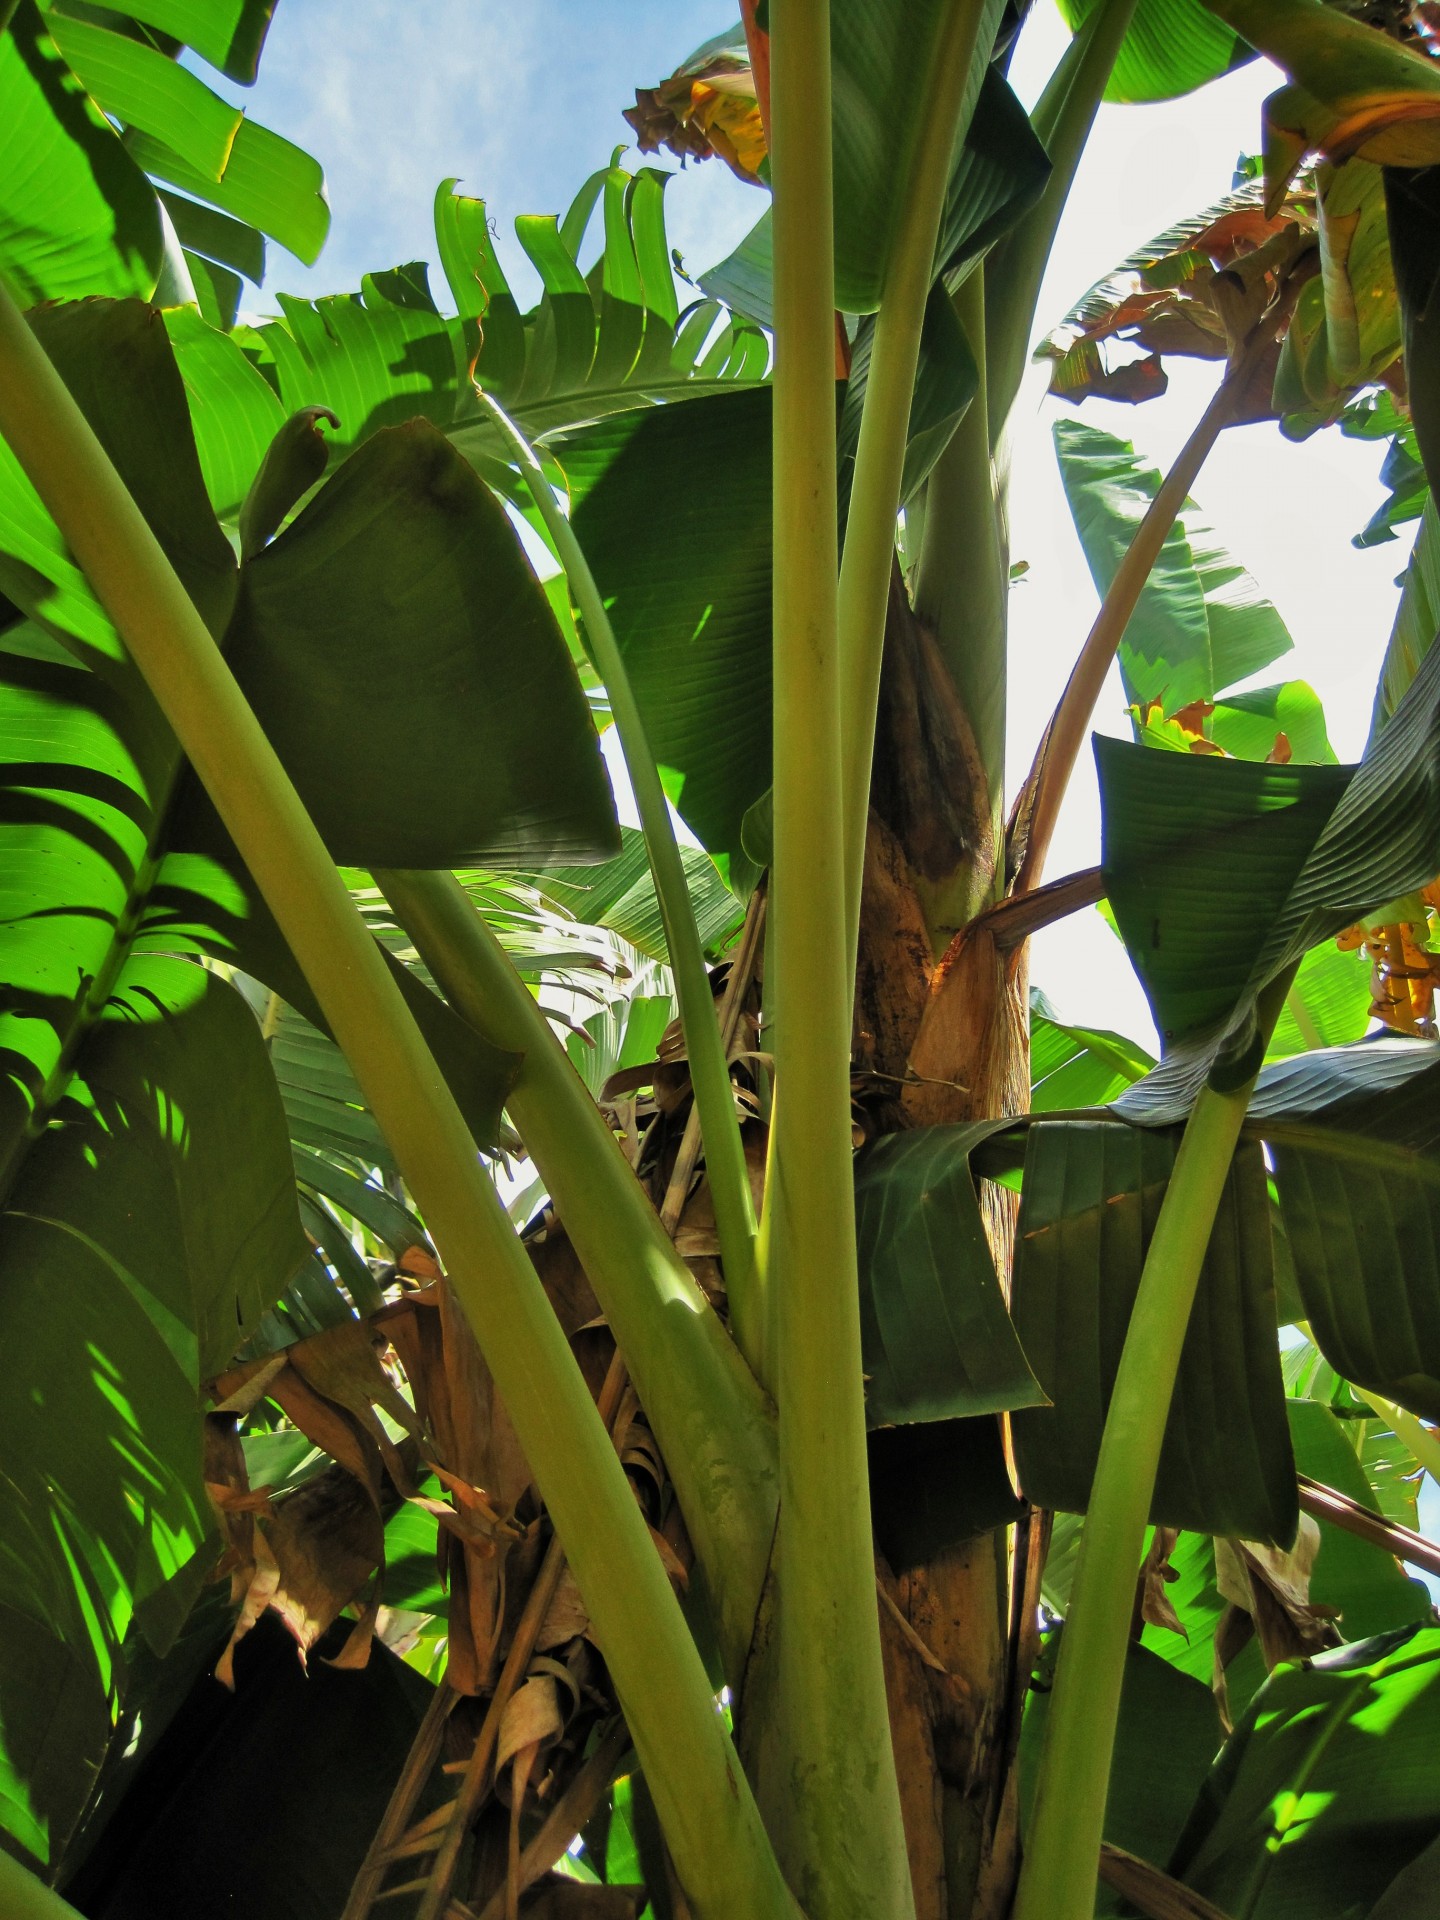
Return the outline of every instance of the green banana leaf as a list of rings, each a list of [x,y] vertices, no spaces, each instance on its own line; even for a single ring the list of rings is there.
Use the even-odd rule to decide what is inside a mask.
[[[1411,171],[1413,163],[1385,168],[1385,195],[1395,287],[1398,294],[1403,336],[1407,400],[1418,451],[1430,483],[1440,468],[1440,338],[1432,308],[1437,271],[1440,267],[1440,194],[1430,170]],[[1440,157],[1440,118],[1428,121],[1429,143]],[[1432,111],[1440,111],[1440,102],[1431,100]]]
[[[1401,595],[1378,680],[1371,726],[1371,743],[1390,719],[1440,629],[1440,519],[1432,497],[1427,497],[1412,553],[1401,582]]]
[[[1390,441],[1380,473],[1381,482],[1389,491],[1389,496],[1376,510],[1365,527],[1351,542],[1360,549],[1396,539],[1395,528],[1419,518],[1429,497],[1429,484],[1420,457],[1413,421],[1403,413],[1388,390],[1383,388],[1362,393],[1343,410],[1339,419],[1340,432],[1347,438]]]
[[[1269,1147],[1300,1295],[1317,1344],[1342,1376],[1434,1420],[1440,1410],[1440,1183],[1434,1103],[1440,1068],[1433,1043],[1396,1038],[1303,1055],[1266,1069],[1255,1091],[1249,1123]]]
[[[169,143],[208,184],[219,184],[231,160],[245,118],[242,110],[225,102],[198,77],[154,47],[52,7],[47,10],[47,26],[64,59],[96,104],[109,116],[140,132]]]
[[[106,10],[119,13],[185,43],[207,63],[241,85],[253,84],[277,0],[110,0]]]
[[[1207,1072],[1221,1084],[1239,1084],[1259,1065],[1254,1009],[1257,994],[1320,942],[1433,880],[1440,857],[1440,651],[1432,649],[1423,659],[1388,724],[1373,737],[1358,768],[1276,768],[1174,754],[1154,754],[1099,741],[1107,884],[1118,923],[1167,1041],[1185,1042],[1129,1100],[1132,1113],[1173,1119]],[[1264,885],[1251,892],[1249,882],[1263,873]]]
[[[1016,1412],[1011,1422],[1020,1482],[1034,1504],[1070,1511],[1085,1510],[1109,1398],[1145,1254],[1174,1161],[1175,1137],[1096,1121],[1039,1124],[1030,1128],[1011,1297],[1015,1329],[1050,1406]],[[1238,1154],[1221,1202],[1183,1350],[1150,1515],[1158,1523],[1289,1544],[1298,1512],[1275,1333],[1276,1313],[1268,1202],[1260,1150],[1250,1146]]]
[[[285,425],[285,410],[269,382],[248,359],[235,339],[205,322],[195,310],[182,307],[165,310],[164,320],[189,405],[191,426],[203,476],[214,514],[225,525],[234,527],[255,478],[272,443]]]
[[[642,834],[637,829],[621,827],[621,853],[603,865],[578,867],[551,866],[524,876],[539,894],[582,924],[607,929],[650,958],[667,965],[669,960],[657,897]],[[681,856],[702,947],[715,955],[724,949],[739,927],[743,911],[707,854],[697,848],[683,847]]]
[[[1361,948],[1345,950],[1329,943],[1314,948],[1303,958],[1275,1026],[1266,1056],[1267,1062],[1316,1049],[1340,1046],[1362,1038],[1371,1024],[1371,965]]]
[[[1407,1628],[1276,1670],[1259,1692],[1207,1780],[1169,1870],[1222,1909],[1260,1920],[1335,1920],[1368,1912],[1400,1870],[1432,1842],[1440,1825],[1440,1793],[1432,1760],[1440,1724],[1440,1630]]]
[[[6,1546],[0,1562],[0,1688],[7,1704],[0,1753],[0,1824],[43,1865],[56,1859],[88,1793],[125,1681],[119,1646],[135,1618],[162,1649],[189,1605],[167,1597],[213,1527],[202,1483],[199,1386],[256,1327],[305,1258],[282,1116],[257,1026],[232,989],[188,962],[146,956],[128,961],[90,1031],[53,1122],[10,1178],[5,1199],[4,1339],[25,1357],[26,1393],[7,1396],[0,1421],[7,1471],[0,1497]]]
[[[634,175],[613,166],[594,177],[592,194],[563,222],[552,216],[521,216],[516,235],[542,280],[542,300],[533,312],[521,316],[495,248],[485,201],[455,194],[453,181],[442,182],[435,199],[436,250],[459,317],[438,314],[422,264],[366,276],[361,292],[307,301],[281,296],[282,317],[238,335],[289,413],[311,406],[329,407],[342,423],[330,442],[339,458],[380,428],[420,414],[450,433],[456,446],[488,480],[503,484],[508,457],[493,425],[470,400],[469,369],[506,406],[531,438],[652,405],[657,398],[697,397],[759,382],[768,371],[769,347],[759,329],[706,300],[678,313],[663,213],[664,175],[649,169]],[[604,204],[604,247],[588,279],[575,258],[597,196]]]
[[[910,500],[938,459],[977,391],[979,371],[948,293],[939,283],[930,292],[925,311],[915,389],[911,404],[900,496],[902,505]],[[847,515],[875,328],[874,319],[866,316],[857,329],[841,412],[837,447],[839,496],[842,528]]]
[[[608,607],[654,756],[675,777],[666,788],[683,819],[711,854],[738,854],[742,816],[770,785],[770,594],[771,540],[770,399],[768,389],[730,393],[622,415],[552,438],[548,444],[568,480],[574,529]],[[695,473],[695,485],[676,484],[661,514],[654,510],[654,475]]]
[[[1318,150],[1340,163],[1354,156],[1397,169],[1427,168],[1440,158],[1440,77],[1423,51],[1318,0],[1207,0],[1212,12],[1288,73],[1292,83],[1266,100],[1264,157],[1267,197],[1278,200],[1307,153]]]
[[[837,0],[831,30],[834,161],[836,307],[844,312],[863,313],[878,308],[909,174],[909,163],[925,81],[947,10],[942,0],[913,0],[903,7],[892,0]],[[976,50],[961,116],[961,126],[969,127],[1003,9],[998,0],[968,0],[977,22]],[[943,242],[937,250],[937,267],[954,249]]]
[[[857,1165],[855,1182],[863,1359],[867,1415],[871,1426],[952,1419],[1042,1404],[1045,1396],[1030,1370],[1010,1319],[983,1224],[969,1164],[970,1148],[1006,1122],[981,1122],[974,1126],[923,1128],[879,1138]]]
[[[1311,1601],[1337,1609],[1337,1626],[1347,1641],[1356,1641],[1422,1621],[1431,1611],[1431,1597],[1422,1583],[1405,1575],[1393,1556],[1321,1518],[1319,1524],[1321,1540],[1310,1581]],[[1286,1402],[1298,1470],[1378,1513],[1383,1504],[1333,1411],[1313,1402],[1292,1399]]]
[[[1171,530],[1122,636],[1118,658],[1127,701],[1147,706],[1158,701],[1167,715],[1196,701],[1207,701],[1291,650],[1293,642],[1273,604],[1264,598],[1254,580],[1222,549],[1188,500]],[[1161,474],[1140,464],[1130,443],[1076,420],[1061,420],[1053,429],[1060,474],[1097,592],[1104,596],[1137,528],[1160,487]]]
[[[143,30],[139,22],[193,49],[232,78],[254,79],[274,0],[224,0],[215,8],[189,0],[154,0],[100,11],[21,0],[0,50],[0,267],[25,301],[101,295],[150,297],[163,277],[188,297],[187,277],[209,318],[232,325],[243,274],[258,285],[264,274],[262,227],[309,261],[317,255],[330,222],[320,167],[301,149],[248,119]],[[185,196],[158,190],[146,173],[186,189]]]
[[[1274,405],[1289,435],[1299,439],[1318,425],[1335,419],[1357,387],[1377,381],[1401,354],[1401,318],[1388,232],[1382,169],[1356,159],[1335,170],[1323,169],[1318,177],[1320,272],[1302,284],[1281,347],[1274,383]]]
[[[1111,908],[1167,1049],[1227,1018],[1251,982],[1255,941],[1286,897],[1352,778],[1348,767],[1276,766],[1198,755],[1160,753],[1099,736],[1094,742],[1102,796],[1102,861]]]
[[[1050,165],[1026,115],[999,71],[987,68],[976,91],[964,140],[958,149],[942,215],[936,253],[936,272],[952,294],[971,266],[1029,210],[1044,189]],[[767,328],[773,324],[771,217],[768,210],[729,256],[698,275],[698,285],[730,308]],[[861,225],[880,221],[876,209],[895,192],[895,181],[885,181],[870,198],[847,210],[836,174],[837,224],[853,215],[857,232],[856,259],[866,250],[872,263],[853,272],[837,260],[836,304],[841,311],[863,315],[875,311],[882,274],[875,262],[883,259],[890,237],[878,223],[868,239],[859,239]],[[897,137],[893,127],[856,161],[857,169],[875,166]],[[906,65],[901,91],[913,92],[918,63]],[[919,47],[905,47],[905,62],[912,62]],[[904,31],[899,11],[890,6],[896,22]],[[885,0],[863,0],[882,8]],[[883,217],[893,223],[893,207]]]
[[[0,1117],[10,1252],[29,1276],[6,1287],[11,1337],[35,1355],[38,1404],[20,1396],[8,1415],[7,1456],[42,1463],[56,1491],[50,1507],[18,1471],[0,1598],[8,1613],[4,1808],[19,1845],[48,1860],[74,1820],[125,1685],[119,1650],[132,1617],[160,1636],[184,1613],[209,1520],[200,1482],[198,1387],[278,1313],[305,1331],[379,1297],[337,1211],[410,1239],[369,1175],[389,1157],[333,1046],[314,1030],[308,1046],[286,1026],[268,1061],[254,1016],[221,980],[171,955],[205,949],[283,979],[289,958],[225,867],[177,850],[179,753],[33,495],[11,464],[3,477],[7,579],[24,620],[0,637],[7,805],[0,864],[14,898],[4,943],[6,1102]],[[355,688],[367,620],[378,645],[410,643],[388,608],[416,563],[443,580],[457,525],[490,586],[519,610],[482,648],[520,630],[531,697],[509,707],[513,725],[554,727],[569,696],[583,773],[604,820],[611,807],[593,733],[566,649],[499,507],[438,433],[401,429],[402,456],[418,435],[432,526],[405,516],[406,486],[389,436],[375,437],[312,506],[319,537],[300,520],[245,568],[231,657],[299,618],[280,590],[287,564],[298,567],[295,605],[319,586],[331,607],[341,592],[324,575],[359,537],[372,561],[386,551],[386,527],[406,532],[396,571],[372,574],[364,613],[351,604],[340,681]],[[47,310],[37,328],[199,602],[222,632],[236,593],[234,557],[211,512],[182,387],[161,316],[135,302]],[[431,642],[449,651],[434,715],[464,713],[464,672],[471,674],[472,714],[505,709],[454,649],[475,644],[476,593],[450,590],[462,618],[431,605]],[[431,1008],[430,1031],[448,1028],[473,1087],[467,1110],[493,1131],[512,1062],[486,1048],[416,979],[406,989]],[[33,1321],[63,1281],[77,1309],[54,1328],[56,1379]],[[312,1153],[299,1187],[300,1208],[334,1275],[306,1260],[292,1139]],[[468,766],[494,752],[458,733],[444,754]],[[558,846],[542,827],[513,841],[533,858]],[[417,739],[417,757],[443,740],[433,725]],[[317,1163],[340,1155],[351,1184]],[[314,728],[300,750],[317,777]]]
[[[327,236],[330,220],[323,172],[318,162],[301,148],[247,118],[236,133],[221,179],[212,182],[206,174],[164,141],[135,128],[125,137],[129,152],[146,173],[211,204],[229,216],[270,236],[307,265],[315,263]]]
[[[1217,701],[1206,725],[1206,734],[1226,753],[1236,758],[1265,761],[1273,754],[1282,735],[1290,750],[1290,764],[1335,764],[1337,758],[1329,741],[1323,705],[1313,689],[1305,681],[1290,681],[1274,686],[1231,694]]]
[[[1155,1063],[1141,1047],[1114,1032],[1070,1026],[1059,1021],[1042,994],[1032,987],[1030,1033],[1031,1063],[1031,1112],[1046,1112],[1104,1105],[1142,1077]]]
[[[1431,1041],[1388,1038],[1304,1053],[1266,1065],[1259,1075],[1246,1124],[1247,1135],[1264,1142],[1272,1160],[1288,1249],[1301,1305],[1324,1355],[1342,1376],[1433,1419],[1440,1388],[1440,1199],[1434,1093],[1440,1062]],[[1161,1069],[1120,1096],[1114,1110],[1142,1126],[1164,1126],[1183,1117],[1195,1084],[1194,1059],[1181,1056],[1177,1075]]]
[[[98,294],[149,294],[155,286],[163,255],[161,225],[153,192],[109,122],[69,75],[33,1],[21,0],[0,43],[0,267],[23,302]]]
[[[1116,102],[1145,102],[1172,99],[1200,87],[1254,58],[1254,51],[1238,33],[1197,0],[1140,0],[1117,58],[1104,98]],[[1103,0],[1060,0],[1060,9],[1073,31],[1083,25]]]
[[[618,844],[609,785],[586,704],[563,640],[501,505],[440,433],[421,421],[371,436],[281,535],[244,568],[242,595],[226,639],[227,659],[337,860],[365,866],[434,867],[604,855]],[[389,765],[394,777],[377,781],[377,770]]]

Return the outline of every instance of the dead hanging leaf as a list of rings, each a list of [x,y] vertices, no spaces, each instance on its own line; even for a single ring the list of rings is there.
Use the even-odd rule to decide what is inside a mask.
[[[432,1468],[440,1482],[454,1494],[454,1504],[418,1495],[411,1495],[411,1503],[434,1515],[447,1530],[484,1558],[524,1537],[525,1529],[511,1517],[501,1514],[490,1504],[483,1489],[472,1486],[437,1463],[432,1463]]]
[[[1320,1528],[1312,1515],[1302,1514],[1295,1544],[1290,1550],[1243,1541],[1215,1540],[1217,1586],[1222,1597],[1251,1614],[1268,1670],[1281,1661],[1304,1658],[1342,1643],[1335,1625],[1336,1609],[1309,1600],[1310,1578],[1320,1543]]]
[[[213,1410],[216,1414],[229,1413],[246,1416],[268,1392],[270,1383],[287,1364],[286,1355],[282,1352],[260,1358],[226,1377],[231,1383],[225,1397],[218,1400]]]
[[[1209,209],[1175,225],[1139,249],[1087,293],[1044,340],[1035,357],[1052,361],[1050,392],[1075,403],[1093,395],[1137,404],[1165,392],[1164,355],[1224,361],[1286,286],[1314,272],[1316,260],[1314,196],[1307,190],[1288,193],[1274,217],[1265,211],[1260,184],[1254,182]],[[1247,385],[1239,418],[1271,418],[1270,393],[1278,344],[1256,363],[1253,395]]]
[[[241,1609],[215,1670],[215,1678],[233,1693],[235,1685],[233,1662],[235,1648],[254,1626],[269,1606],[280,1585],[279,1569],[263,1532],[257,1530],[254,1536],[248,1581],[241,1597]]]
[[[635,107],[624,110],[624,117],[635,131],[640,152],[651,153],[666,149],[683,161],[719,157],[746,184],[763,184],[761,170],[768,152],[754,74],[743,44],[700,51],[655,88],[637,88]]]
[[[443,1277],[442,1270],[433,1256],[427,1249],[418,1246],[407,1249],[401,1256],[397,1264],[397,1272],[429,1282],[440,1281]]]
[[[384,1371],[377,1348],[377,1337],[366,1323],[349,1320],[297,1344],[288,1354],[291,1366],[312,1390],[350,1415],[375,1444],[397,1489],[406,1496],[415,1489],[396,1447],[375,1412],[378,1406],[400,1427],[425,1444],[428,1439],[413,1409]]]
[[[233,1650],[267,1608],[276,1611],[296,1641],[302,1658],[383,1564],[384,1536],[379,1513],[366,1488],[343,1467],[333,1466],[275,1504],[272,1518],[254,1524],[251,1562],[238,1618],[216,1672],[224,1684],[233,1688]],[[344,1665],[364,1665],[379,1601],[378,1581],[350,1642],[339,1657]]]
[[[367,1490],[378,1511],[382,1465],[380,1451],[370,1434],[351,1415],[314,1390],[296,1369],[288,1365],[271,1382],[268,1393],[295,1427],[352,1474]]]
[[[1156,1526],[1142,1567],[1137,1594],[1137,1625],[1147,1623],[1176,1633],[1188,1641],[1188,1632],[1180,1620],[1168,1595],[1167,1587],[1180,1577],[1169,1561],[1179,1536],[1178,1530]]]
[[[432,1456],[456,1490],[454,1519],[443,1524],[439,1545],[441,1571],[450,1587],[448,1679],[455,1690],[474,1695],[490,1686],[504,1620],[507,1554],[520,1532],[509,1521],[530,1486],[530,1472],[475,1339],[447,1283],[437,1289],[439,1313],[416,1314],[417,1369],[438,1453]]]
[[[567,1562],[564,1567],[554,1596],[536,1637],[536,1650],[542,1652],[565,1645],[577,1637],[589,1636],[591,1629],[590,1619],[574,1575]]]
[[[505,1709],[499,1730],[495,1761],[496,1774],[500,1773],[513,1757],[527,1749],[538,1749],[559,1739],[564,1730],[565,1720],[560,1707],[557,1680],[551,1672],[533,1675],[513,1694]]]
[[[1211,1686],[1222,1728],[1227,1738],[1234,1726],[1229,1704],[1227,1668],[1254,1636],[1254,1623],[1248,1609],[1229,1603],[1221,1615],[1214,1632]]]

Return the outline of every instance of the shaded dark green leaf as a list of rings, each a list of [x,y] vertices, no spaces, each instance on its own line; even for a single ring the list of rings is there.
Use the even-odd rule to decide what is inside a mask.
[[[1162,1867],[1184,1826],[1194,1799],[1209,1771],[1222,1736],[1211,1689],[1138,1645],[1128,1648],[1117,1719],[1103,1834],[1105,1841]],[[1019,1756],[1022,1835],[1031,1819],[1038,1763],[1050,1704],[1050,1681],[1064,1632],[1063,1625],[1047,1635],[1042,1654],[1042,1684],[1028,1695]],[[1102,1887],[1094,1910],[1099,1915],[1127,1910]]]
[[[503,509],[441,434],[418,421],[374,435],[346,462],[288,528],[245,568],[243,597],[226,643],[228,660],[335,857],[350,864],[448,868],[464,863],[517,863],[609,853],[616,845],[613,803],[592,722],[564,641]]]
[[[1036,1376],[1053,1405],[1016,1413],[1012,1425],[1022,1487],[1036,1504],[1074,1511],[1085,1510],[1109,1400],[1144,1261],[1173,1164],[1175,1137],[1099,1122],[1037,1124],[1029,1133],[1012,1294],[1014,1325]],[[1275,1334],[1276,1314],[1266,1185],[1260,1152],[1252,1147],[1239,1153],[1221,1199],[1184,1345],[1151,1507],[1155,1523],[1289,1544],[1298,1510]]]
[[[771,548],[770,394],[754,389],[613,417],[592,427],[557,436],[549,444],[569,480],[576,533],[607,605],[656,761],[679,776],[673,804],[712,854],[740,851],[740,819],[770,782],[770,588]],[[671,488],[663,513],[654,511],[655,473],[697,476]]]
[[[1206,756],[1157,753],[1108,738],[1095,739],[1103,808],[1102,861],[1111,908],[1167,1046],[1226,1018],[1251,982],[1255,939],[1290,890],[1351,778],[1351,768],[1272,766]]]
[[[932,1562],[942,1553],[968,1539],[1024,1519],[1025,1507],[1015,1496],[1006,1465],[998,1420],[982,1416],[968,1419],[927,1421],[904,1426],[873,1428],[867,1436],[871,1506],[877,1544],[892,1571],[899,1573],[917,1565]]]
[[[874,1142],[857,1166],[855,1181],[863,1359],[868,1420],[872,1426],[949,1419],[1042,1404],[1043,1397],[1012,1327],[981,1216],[968,1158],[970,1146],[1001,1123],[983,1122],[973,1126],[924,1128],[886,1136]]]

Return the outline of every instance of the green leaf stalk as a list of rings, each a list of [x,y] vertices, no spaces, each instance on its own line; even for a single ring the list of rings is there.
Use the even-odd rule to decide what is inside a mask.
[[[1121,46],[1134,15],[1137,0],[1102,0],[1069,44],[1034,109],[1031,122],[1051,161],[1052,173],[1040,200],[994,251],[987,262],[986,306],[987,362],[987,412],[991,447],[998,448],[1023,378],[1042,280],[1088,138]]]
[[[666,796],[609,616],[582,549],[527,439],[491,397],[477,389],[479,402],[499,430],[525,478],[566,573],[598,671],[605,686],[635,797],[656,888],[685,1039],[691,1079],[698,1111],[733,1326],[742,1351],[753,1361],[760,1338],[754,1306],[755,1211],[729,1072],[710,985]]]
[[[983,68],[975,69],[983,29],[991,33],[999,10],[992,0],[952,0],[936,39],[915,119],[918,131],[875,325],[839,579],[838,624],[840,646],[848,947],[851,969],[854,965],[887,600],[895,551],[895,528],[925,309],[935,276],[937,240],[957,142],[962,136]]]
[[[836,515],[830,21],[827,0],[771,0],[770,17],[774,275],[774,823],[770,940],[775,1018],[775,1085],[767,1202],[767,1262],[780,1433],[781,1513],[775,1562],[779,1706],[775,1774],[761,1783],[785,1867],[810,1920],[902,1920],[913,1911],[881,1662],[868,1489],[851,1156],[849,1064],[852,988],[847,953]]]
[[[1262,332],[1236,356],[1164,479],[1127,548],[1084,643],[1016,801],[1015,816],[1021,827],[1020,862],[1013,890],[1018,896],[1038,886],[1068,785],[1114,656],[1155,564],[1201,468],[1224,428],[1233,421],[1243,400]]]
[[[1108,1408],[1066,1621],[1037,1778],[1036,1795],[1012,1920],[1091,1920],[1114,1742],[1135,1591],[1164,1435],[1198,1280],[1255,1082],[1253,1073],[1240,1087],[1222,1092],[1204,1085],[1189,1117],[1147,1254]],[[1290,980],[1289,971],[1263,995],[1258,1013],[1262,1053]]]
[[[0,1912],[9,1920],[80,1920],[77,1911],[0,1847]]]
[[[737,1911],[791,1920],[793,1906],[700,1661],[630,1488],[541,1285],[479,1163],[466,1125],[323,844],[207,629],[106,455],[6,289],[0,284],[0,430],[62,531],[209,793],[315,992],[435,1237],[460,1304],[486,1355],[577,1576],[654,1793],[675,1864],[697,1914],[716,1917]]]
[[[492,1043],[525,1055],[506,1107],[541,1175],[613,1329],[663,1452],[716,1608],[722,1655],[731,1686],[740,1687],[769,1560],[778,1495],[778,1461],[773,1409],[669,1238],[611,1131],[534,998],[461,884],[449,873],[380,870],[374,876],[432,974],[456,1010]]]

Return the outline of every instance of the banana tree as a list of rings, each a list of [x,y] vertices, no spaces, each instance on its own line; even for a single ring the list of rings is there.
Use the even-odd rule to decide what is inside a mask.
[[[267,1912],[543,1912],[960,1916],[1390,1911],[1440,1829],[1440,1783],[1411,1757],[1433,1735],[1440,1659],[1409,1564],[1440,1569],[1412,1505],[1440,1409],[1429,911],[1440,851],[1432,517],[1423,521],[1361,764],[1338,767],[1307,686],[1238,687],[1291,645],[1277,614],[1188,499],[1214,440],[1235,420],[1394,433],[1394,523],[1420,503],[1436,444],[1428,339],[1440,85],[1423,22],[1381,30],[1313,1],[1098,0],[1029,116],[1004,79],[1018,17],[995,1],[771,0],[637,103],[641,141],[720,155],[771,198],[753,233],[680,310],[657,170],[599,169],[565,215],[516,221],[543,298],[522,314],[483,203],[438,189],[435,244],[453,316],[413,263],[243,328],[209,268],[240,267],[240,221],[297,245],[274,203],[314,176],[231,145],[190,150],[204,114],[177,51],[254,64],[270,8],[12,9],[0,83],[44,131],[41,165],[6,171],[0,269],[33,312],[0,293],[0,644],[8,739],[4,1308],[27,1388],[7,1406],[1,1712],[6,1845],[95,1914],[244,1889]],[[1057,391],[1144,399],[1176,350],[1216,361],[1217,392],[1169,475],[1080,422],[1057,435],[1066,488],[1104,603],[1020,792],[1004,793],[1007,438],[1045,264],[1100,100],[1162,99],[1206,83],[1260,47],[1293,76],[1267,112],[1264,178],[1139,252],[1046,338]],[[336,1659],[324,1713],[370,1703],[385,1740],[323,1887],[177,1846],[143,1811],[185,1734],[174,1703],[205,1666],[263,1688],[245,1632],[267,1609]],[[1165,1057],[1060,1020],[1027,990],[1028,934],[1103,897],[1150,998]],[[1099,870],[1046,883],[1044,860],[1105,672],[1118,656],[1137,737],[1099,747],[1105,834]],[[594,729],[613,725],[641,821],[621,839]],[[1407,1740],[1367,1765],[1366,1733],[1404,1716]],[[17,1903],[56,1897],[7,1861]],[[1300,1814],[1309,1791],[1335,1796],[1329,1828]],[[232,1739],[237,1793],[264,1762]]]

